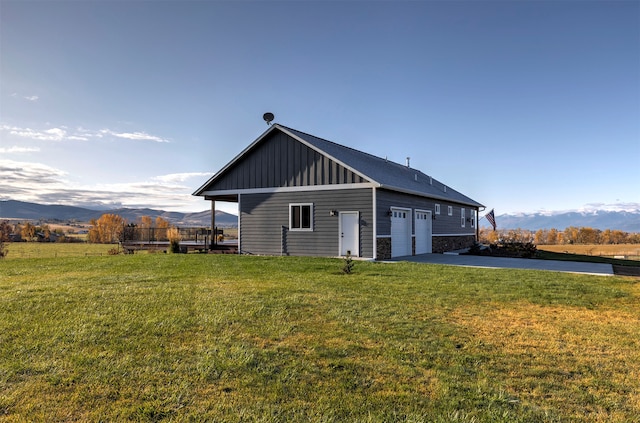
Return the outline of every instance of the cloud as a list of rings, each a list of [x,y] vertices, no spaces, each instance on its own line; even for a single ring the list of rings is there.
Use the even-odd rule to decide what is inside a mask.
[[[211,177],[213,173],[199,172],[192,172],[190,173],[177,173],[158,176],[154,177],[153,180],[163,183],[170,183],[175,184],[183,182],[192,178],[198,178],[202,179]]]
[[[16,98],[20,98],[33,102],[34,102],[40,99],[38,95],[32,95],[28,96],[20,95],[16,92],[10,94],[10,97]]]
[[[0,162],[0,192],[4,192],[5,189],[9,190],[26,192],[32,189],[37,189],[39,185],[58,185],[62,187],[66,185],[66,180],[64,179],[67,174],[63,171],[41,163],[20,162],[11,160],[2,159]]]
[[[13,153],[23,153],[36,152],[40,151],[40,148],[34,147],[25,147],[13,146],[8,148],[2,147],[0,147],[0,153],[4,153],[8,154]]]
[[[12,136],[42,141],[88,141],[93,138],[104,138],[108,136],[137,141],[151,141],[161,143],[167,143],[171,141],[164,138],[141,131],[131,132],[119,132],[108,129],[103,129],[95,131],[79,127],[74,130],[69,130],[66,126],[54,127],[42,130],[37,130],[30,128],[5,125],[0,125],[0,130],[7,133]]]
[[[64,140],[67,136],[67,131],[62,128],[52,128],[40,131],[29,128],[22,128],[13,126],[4,125],[0,126],[0,130],[7,132],[11,135],[37,140],[46,141],[59,141]]]
[[[577,211],[586,213],[601,210],[608,211],[627,212],[640,210],[640,203],[634,202],[617,202],[615,203],[589,203],[578,209]]]
[[[169,211],[200,211],[208,209],[208,205],[202,198],[191,196],[195,187],[183,184],[184,180],[210,174],[206,173],[182,173],[150,177],[146,180],[123,183],[100,183],[96,184],[74,183],[65,171],[43,164],[0,159],[0,199],[6,200],[10,199],[45,204],[61,204],[95,208],[95,207],[114,208],[118,207],[163,209]]]
[[[151,141],[165,143],[170,142],[163,138],[156,136],[145,133],[147,132],[119,133],[106,129],[100,131],[101,134],[108,134],[116,137],[121,138],[139,141]]]

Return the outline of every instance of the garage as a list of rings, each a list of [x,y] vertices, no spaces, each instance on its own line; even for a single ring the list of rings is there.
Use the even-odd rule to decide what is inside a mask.
[[[411,234],[411,209],[391,208],[391,257],[397,257],[412,255]]]
[[[415,254],[421,254],[432,253],[432,216],[431,211],[416,210],[415,215]]]

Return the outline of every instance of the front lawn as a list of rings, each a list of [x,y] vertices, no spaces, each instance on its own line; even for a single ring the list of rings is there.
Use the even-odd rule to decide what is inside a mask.
[[[356,262],[353,275],[342,274],[343,260],[225,255],[140,255],[0,260],[0,421],[250,421],[273,422],[298,421],[557,422],[634,422],[640,415],[640,286],[636,279],[515,270],[477,269],[422,264]]]

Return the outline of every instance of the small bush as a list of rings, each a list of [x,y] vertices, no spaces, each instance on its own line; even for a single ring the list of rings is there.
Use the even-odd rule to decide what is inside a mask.
[[[351,274],[353,270],[353,268],[355,264],[351,256],[350,251],[347,251],[346,258],[345,256],[344,263],[345,263],[342,269],[345,274]]]

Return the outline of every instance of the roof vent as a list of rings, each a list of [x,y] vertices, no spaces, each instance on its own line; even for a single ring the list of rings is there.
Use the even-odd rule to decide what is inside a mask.
[[[410,167],[410,157],[406,157],[406,167]]]
[[[418,181],[418,175],[417,172],[414,176],[415,181]]]
[[[430,185],[433,185],[433,179],[430,175],[429,180]]]
[[[447,192],[447,187],[445,184],[443,187],[443,191],[446,192]]]

